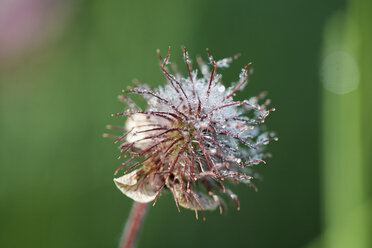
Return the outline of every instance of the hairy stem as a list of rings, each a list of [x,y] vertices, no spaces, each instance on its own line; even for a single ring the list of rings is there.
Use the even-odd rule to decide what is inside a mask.
[[[144,221],[148,207],[148,203],[144,203],[134,202],[130,215],[126,223],[122,236],[119,248],[134,248],[137,242],[138,237],[141,230],[142,225]]]

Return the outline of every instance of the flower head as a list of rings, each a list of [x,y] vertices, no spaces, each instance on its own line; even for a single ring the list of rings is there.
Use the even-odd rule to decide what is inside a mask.
[[[226,194],[240,205],[237,196],[227,187],[226,182],[237,183],[244,183],[252,186],[252,172],[249,168],[254,164],[265,163],[264,159],[268,154],[264,152],[264,146],[272,140],[276,140],[273,133],[265,131],[264,120],[273,109],[266,109],[270,101],[264,100],[264,94],[242,101],[233,101],[236,92],[244,88],[251,74],[250,63],[243,68],[238,81],[228,88],[223,85],[221,75],[217,73],[217,69],[227,67],[238,55],[215,61],[208,51],[209,60],[212,66],[211,70],[200,58],[197,59],[202,77],[198,76],[198,71],[192,69],[186,48],[183,49],[184,58],[188,71],[188,77],[183,77],[176,71],[174,76],[167,69],[170,49],[164,61],[158,52],[161,63],[161,69],[167,81],[166,85],[153,90],[148,86],[141,84],[134,88],[122,91],[127,95],[118,98],[129,107],[124,111],[113,116],[126,116],[127,120],[121,136],[116,138],[116,142],[121,142],[120,148],[122,153],[119,158],[125,154],[129,157],[116,172],[125,169],[123,176],[114,179],[115,184],[127,196],[138,202],[156,202],[161,192],[166,190],[172,192],[177,208],[182,207],[195,210],[212,210],[218,207],[222,213],[223,200],[221,195]],[[147,101],[148,107],[142,111],[130,98],[131,93],[143,96]]]

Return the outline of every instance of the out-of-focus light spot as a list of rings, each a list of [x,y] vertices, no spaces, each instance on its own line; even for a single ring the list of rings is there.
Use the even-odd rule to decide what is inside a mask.
[[[324,88],[336,94],[345,94],[351,92],[357,88],[359,83],[359,69],[356,60],[349,54],[343,51],[340,51],[327,55],[322,62],[321,69],[321,75],[322,81]]]

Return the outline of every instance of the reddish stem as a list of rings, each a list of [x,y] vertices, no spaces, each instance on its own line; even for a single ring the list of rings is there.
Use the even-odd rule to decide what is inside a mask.
[[[119,247],[122,248],[134,248],[140,232],[147,211],[148,205],[149,204],[145,203],[134,202],[129,218],[126,223],[126,224]]]

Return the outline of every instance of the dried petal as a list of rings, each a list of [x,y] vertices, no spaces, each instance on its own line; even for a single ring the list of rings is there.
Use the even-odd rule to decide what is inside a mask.
[[[155,199],[156,195],[156,191],[150,180],[147,180],[142,186],[141,185],[144,181],[146,176],[141,169],[132,172],[121,177],[113,179],[116,185],[121,191],[123,193],[130,198],[138,202],[145,203],[151,202]],[[140,190],[137,189],[141,186]]]
[[[214,210],[217,208],[218,204],[210,197],[202,193],[198,192],[194,192],[193,194],[188,194],[190,195],[186,198],[184,193],[178,194],[178,199],[179,205],[185,208],[193,210]]]

